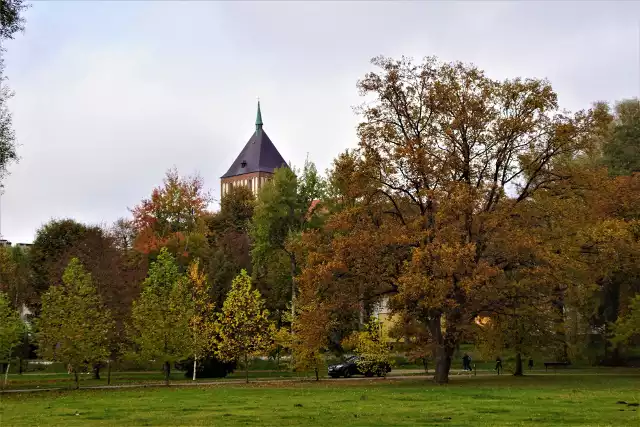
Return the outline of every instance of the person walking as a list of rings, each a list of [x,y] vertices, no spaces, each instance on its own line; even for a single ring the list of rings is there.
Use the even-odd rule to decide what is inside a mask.
[[[467,353],[465,353],[462,359],[463,365],[463,371],[466,371],[471,370],[470,365],[471,358],[469,357]]]
[[[529,358],[528,365],[529,370],[532,370],[534,365],[533,359],[531,358]]]
[[[495,369],[497,372],[499,376],[502,370],[502,361],[500,357],[498,356],[496,359],[496,365]]]

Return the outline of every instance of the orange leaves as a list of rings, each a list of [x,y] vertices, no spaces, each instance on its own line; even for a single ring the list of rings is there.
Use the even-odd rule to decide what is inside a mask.
[[[175,239],[179,242],[185,239],[185,233],[204,232],[202,219],[207,212],[206,210],[210,199],[209,193],[204,190],[202,179],[198,175],[184,178],[179,176],[177,170],[172,169],[167,172],[162,187],[153,189],[150,199],[145,199],[138,205],[132,209],[134,225],[138,234],[135,243],[135,248],[144,253],[148,253],[156,251],[167,244],[169,240]]]

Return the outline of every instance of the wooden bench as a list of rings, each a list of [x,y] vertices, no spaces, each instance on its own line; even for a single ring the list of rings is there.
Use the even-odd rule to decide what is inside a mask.
[[[570,362],[544,362],[545,370],[546,371],[548,371],[548,367],[550,367],[550,366],[555,368],[559,366],[563,366],[566,367],[570,365]]]

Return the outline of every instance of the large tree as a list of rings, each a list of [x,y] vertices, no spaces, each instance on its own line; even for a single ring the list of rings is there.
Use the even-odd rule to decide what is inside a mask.
[[[79,387],[79,379],[78,374],[82,366],[95,364],[101,362],[106,361],[109,355],[109,338],[114,325],[110,312],[105,306],[92,282],[91,274],[87,273],[78,259],[73,257],[64,273],[61,285],[52,285],[42,298],[42,310],[37,321],[39,352],[40,356],[49,360],[64,362],[72,368],[77,388]]]
[[[603,155],[603,162],[609,169],[611,175],[630,175],[633,173],[640,172],[640,100],[637,98],[620,101],[616,103],[614,109],[613,121],[611,128],[609,137],[602,147]]]
[[[81,241],[91,232],[98,232],[99,228],[86,225],[71,219],[62,219],[60,220],[52,220],[45,224],[36,231],[36,235],[30,250],[30,260],[34,276],[34,284],[35,290],[38,295],[47,290],[51,284],[60,283],[62,274],[70,259],[61,255],[67,254],[77,243]]]
[[[4,74],[4,60],[3,56],[4,50],[3,42],[7,39],[12,39],[15,33],[24,30],[24,19],[23,12],[29,6],[22,0],[1,0],[0,3],[0,183],[6,174],[8,165],[18,160],[15,141],[15,134],[12,127],[12,117],[7,105],[8,100],[14,95],[6,83],[6,78]],[[0,191],[2,188],[0,184]]]
[[[17,246],[0,248],[0,291],[5,292],[12,306],[16,309],[20,310],[24,304],[29,305],[37,298],[33,286],[33,276],[29,260],[28,250]]]
[[[137,250],[154,258],[162,248],[168,248],[175,257],[184,272],[192,258],[203,256],[207,249],[206,244],[204,219],[207,214],[207,207],[210,201],[210,195],[205,189],[201,177],[197,175],[181,177],[176,169],[172,169],[167,172],[162,186],[153,189],[151,197],[143,200],[132,209],[135,234],[134,246]]]
[[[244,186],[234,186],[222,197],[220,211],[208,215],[205,219],[207,240],[210,251],[209,256],[203,263],[212,285],[212,292],[216,306],[222,306],[226,295],[230,288],[233,280],[241,269],[251,271],[251,264],[249,230],[250,222],[254,212],[255,200],[252,191]]]
[[[314,164],[307,160],[302,171],[298,173],[287,167],[276,169],[273,177],[260,190],[253,217],[251,230],[252,246],[251,253],[255,271],[254,275],[260,279],[264,279],[270,269],[278,271],[278,266],[282,265],[282,255],[286,256],[289,263],[289,279],[291,284],[289,295],[279,292],[291,302],[291,315],[295,318],[296,285],[295,278],[299,270],[298,261],[296,257],[296,251],[291,248],[290,243],[297,238],[300,233],[311,225],[313,220],[316,206],[315,201],[324,197],[325,183],[318,173]],[[281,284],[281,274],[278,280],[268,288]]]
[[[141,295],[133,304],[131,319],[130,339],[133,343],[134,354],[137,358],[145,360],[162,360],[166,384],[169,385],[171,364],[190,356],[191,331],[190,322],[193,316],[193,303],[187,282],[180,273],[174,257],[164,247],[160,252],[155,262],[150,265],[148,277],[144,282]]]
[[[385,294],[393,294],[394,311],[409,314],[429,330],[435,350],[437,383],[447,382],[452,356],[462,337],[471,328],[476,317],[497,312],[514,304],[503,289],[517,288],[518,282],[507,278],[509,272],[519,268],[508,246],[519,236],[513,222],[525,205],[537,192],[568,176],[558,173],[556,163],[587,149],[592,144],[591,131],[596,122],[590,112],[560,113],[556,95],[547,81],[534,79],[492,80],[475,66],[458,63],[440,63],[436,58],[427,58],[419,65],[406,58],[399,60],[377,58],[372,61],[382,72],[370,72],[357,85],[368,101],[358,110],[363,120],[358,129],[359,145],[355,151],[339,159],[336,166],[346,175],[335,181],[342,183],[360,183],[358,188],[348,187],[356,203],[334,215],[322,236],[310,236],[308,242],[324,241],[326,246],[310,251],[307,266],[300,276],[308,296],[323,294],[326,301],[352,308]],[[558,264],[552,254],[542,253],[542,257],[551,257],[542,265],[549,269]],[[342,298],[333,298],[330,291],[336,292]],[[535,237],[524,242],[531,247]]]
[[[128,252],[120,247],[114,235],[96,226],[89,226],[70,219],[51,221],[38,230],[33,246],[29,249],[29,257],[34,274],[35,298],[30,299],[37,304],[39,295],[51,284],[58,284],[69,261],[73,258],[78,258],[86,270],[91,273],[93,283],[103,301],[114,317],[117,326],[111,331],[110,341],[111,355],[110,360],[119,358],[121,345],[125,340],[125,322],[129,318],[132,302],[140,293],[140,284],[146,275],[146,259],[133,252]],[[100,366],[96,366],[94,372],[97,379],[100,374]]]
[[[218,315],[217,332],[219,340],[216,352],[223,361],[242,361],[245,368],[246,383],[249,383],[248,370],[248,363],[251,358],[264,354],[271,346],[274,333],[273,325],[268,319],[268,312],[264,307],[264,303],[259,292],[251,287],[251,279],[244,269],[234,280],[231,289],[226,298],[221,311]]]

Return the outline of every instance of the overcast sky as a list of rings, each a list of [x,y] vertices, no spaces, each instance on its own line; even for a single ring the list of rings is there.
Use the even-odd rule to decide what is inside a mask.
[[[1,203],[1,233],[12,242],[31,242],[37,229],[49,219],[70,217],[88,223],[109,223],[122,216],[161,183],[166,170],[175,165],[182,174],[200,173],[215,197],[219,197],[219,180],[254,131],[256,96],[261,98],[264,127],[285,159],[301,166],[307,154],[324,171],[339,152],[356,144],[353,106],[360,102],[355,85],[358,79],[372,69],[369,60],[376,55],[421,57],[434,54],[443,60],[473,62],[494,78],[521,77],[550,78],[563,107],[573,110],[587,108],[595,100],[611,101],[640,94],[640,4],[636,2],[573,2],[531,1],[483,3],[477,2],[249,2],[154,2],[40,1],[27,12],[26,32],[7,44],[6,74],[16,95],[11,103],[21,162],[11,166]]]

